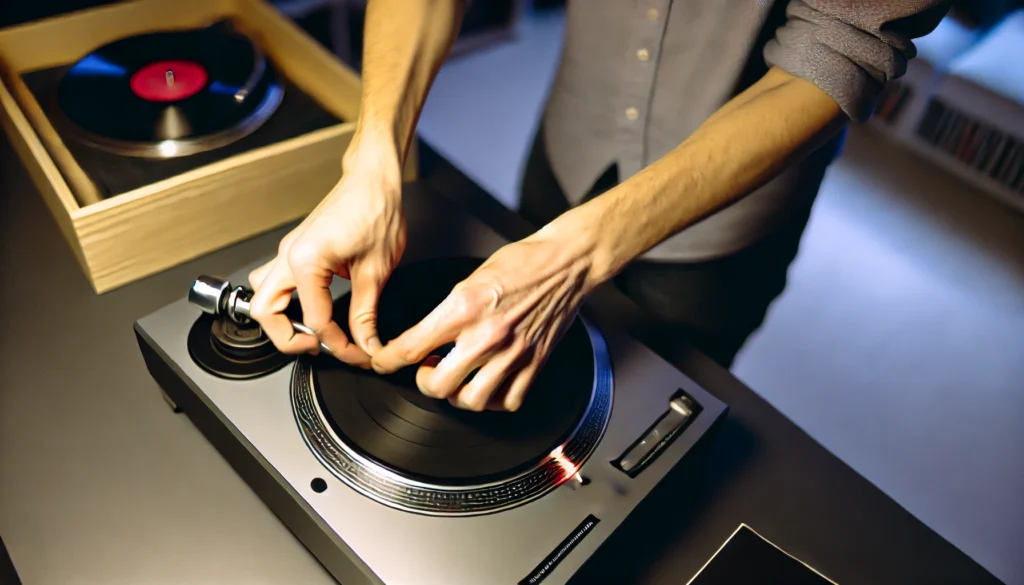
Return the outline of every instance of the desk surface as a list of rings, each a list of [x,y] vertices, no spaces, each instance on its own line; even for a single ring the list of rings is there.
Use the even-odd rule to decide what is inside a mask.
[[[274,251],[284,229],[261,236],[102,296],[95,296],[8,144],[0,144],[0,480],[0,534],[25,585],[40,583],[332,583],[328,574],[250,490],[186,417],[170,412],[144,366],[132,332],[133,321],[181,297],[197,273],[230,273]],[[653,340],[647,319],[613,290],[602,290],[592,302],[732,407],[729,417],[711,446],[707,466],[654,500],[624,537],[610,543],[618,552],[612,562],[596,562],[586,570],[601,582],[677,585],[686,582],[742,522],[840,583],[902,584],[998,583],[991,575],[838,460],[731,375],[678,340]],[[427,187],[464,204],[507,237],[516,239],[530,228],[430,151],[424,153]]]

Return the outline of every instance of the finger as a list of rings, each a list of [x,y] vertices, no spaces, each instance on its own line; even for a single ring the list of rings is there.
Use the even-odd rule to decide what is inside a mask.
[[[295,287],[291,274],[284,262],[274,262],[264,279],[260,288],[254,293],[250,306],[250,314],[261,326],[268,337],[279,351],[286,354],[315,353],[319,350],[319,343],[316,337],[295,333],[290,320],[284,313],[291,301],[291,295]]]
[[[310,256],[308,250],[294,245],[289,254],[288,261],[301,306],[303,323],[315,331],[319,339],[337,359],[352,365],[368,367],[370,358],[357,346],[351,343],[340,327],[333,319],[333,298],[329,288],[334,275],[331,270],[324,268]]]
[[[351,275],[351,282],[352,288],[349,319],[353,339],[364,352],[371,356],[375,355],[382,347],[378,331],[378,308],[379,298],[386,280],[386,276],[382,277],[380,273],[385,271],[368,266],[361,265],[354,268]]]
[[[442,356],[436,355],[430,355],[424,359],[417,370],[415,379],[417,386],[423,394],[429,397],[442,399],[447,397],[441,396],[435,396],[422,390],[424,385],[424,381],[433,371],[442,359]]]
[[[467,303],[462,302],[461,295],[453,293],[425,318],[417,324],[386,345],[373,356],[373,368],[379,373],[392,373],[410,365],[422,362],[432,351],[445,344],[455,341],[459,333],[473,318],[473,312]]]
[[[485,410],[492,411],[505,411],[504,401],[508,393],[511,381],[507,376],[499,386],[489,397]]]
[[[495,405],[495,397],[500,398],[504,396],[503,390],[507,390],[506,380],[514,368],[515,359],[508,355],[493,358],[481,367],[476,373],[471,380],[466,383],[455,393],[449,397],[449,401],[454,407],[478,412],[489,408],[494,409],[502,404]]]
[[[423,365],[418,369],[416,378],[418,387],[423,394],[436,398],[448,398],[455,395],[463,386],[469,376],[476,370],[486,365],[492,355],[490,348],[478,345],[469,345],[464,342],[458,342],[452,350],[435,365]]]
[[[300,226],[285,235],[280,241],[278,245],[278,251],[274,258],[266,263],[250,272],[249,279],[250,286],[255,290],[259,288],[275,264],[285,262],[292,243],[299,232]]]
[[[250,272],[248,279],[250,286],[253,290],[260,288],[275,261],[274,259],[268,262]]]
[[[510,376],[510,381],[502,405],[505,410],[511,412],[517,411],[521,406],[529,389],[536,378],[537,374],[542,366],[542,362],[533,360],[524,367]]]

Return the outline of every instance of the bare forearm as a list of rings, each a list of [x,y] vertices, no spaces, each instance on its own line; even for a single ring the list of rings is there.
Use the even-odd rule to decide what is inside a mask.
[[[371,0],[367,6],[364,28],[365,42],[363,52],[361,109],[349,157],[381,156],[395,155],[401,167],[408,151],[417,121],[429,90],[457,35],[463,12],[464,0]]]
[[[541,233],[573,233],[572,239],[582,244],[593,262],[594,279],[599,283],[610,278],[627,264],[662,241],[749,193],[773,177],[788,164],[811,152],[839,130],[846,119],[836,102],[810,83],[773,69],[755,85],[726,104],[703,124],[693,135],[667,155],[605,194],[563,215],[544,228]]]

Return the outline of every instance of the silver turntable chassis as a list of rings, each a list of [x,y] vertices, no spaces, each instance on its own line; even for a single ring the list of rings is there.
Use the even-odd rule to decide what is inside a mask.
[[[463,573],[422,572],[422,582],[476,584],[487,574],[489,583],[565,585],[592,559],[614,557],[604,544],[612,544],[644,508],[655,488],[667,483],[672,471],[690,465],[724,417],[727,408],[691,380],[625,334],[609,327],[606,319],[583,309],[604,331],[612,352],[618,398],[602,444],[580,471],[592,480],[586,488],[567,485],[525,507],[484,517],[481,521],[504,527],[501,536],[519,544],[503,551],[513,556],[495,560],[493,571],[482,564]],[[190,283],[183,283],[181,300],[137,321],[134,328],[146,365],[173,408],[183,411],[255,492],[335,578],[345,585],[408,583],[421,578],[418,569],[388,567],[388,556],[378,548],[353,549],[359,545],[346,543],[339,529],[353,530],[338,524],[337,511],[328,520],[313,507],[324,504],[307,493],[313,454],[298,477],[286,469],[291,463],[276,460],[277,468],[253,443],[266,450],[268,436],[249,438],[240,429],[245,421],[268,411],[238,396],[240,388],[205,378],[179,345],[191,324],[183,321],[200,313],[184,299]],[[457,205],[417,185],[406,186],[406,211],[411,239],[405,260],[411,261],[445,254],[478,255],[498,248],[507,241]],[[408,522],[393,514],[373,507],[366,513],[399,525]],[[276,394],[278,378],[251,383]],[[529,526],[519,526],[524,516],[544,523],[540,533]],[[456,534],[448,523],[448,538],[472,539],[476,533]],[[361,505],[354,495],[334,493],[350,505]],[[287,437],[281,426],[272,437]],[[432,562],[428,552],[421,560],[429,566]],[[672,441],[659,440],[667,432]],[[375,527],[359,525],[368,533]]]

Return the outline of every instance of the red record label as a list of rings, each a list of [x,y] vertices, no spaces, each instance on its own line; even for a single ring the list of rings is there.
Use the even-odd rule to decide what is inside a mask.
[[[141,68],[133,74],[130,80],[130,87],[135,94],[146,100],[160,102],[169,102],[181,100],[193,96],[205,87],[208,77],[206,70],[198,64],[190,61],[176,60],[166,60],[151,63]]]

